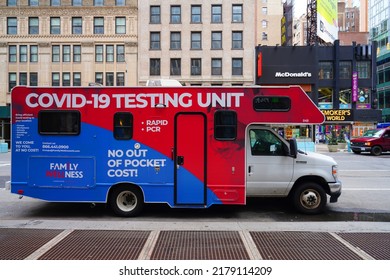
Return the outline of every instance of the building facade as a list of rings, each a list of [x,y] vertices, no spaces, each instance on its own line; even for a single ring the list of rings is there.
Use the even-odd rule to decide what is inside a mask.
[[[376,51],[377,57],[377,65],[378,81],[377,90],[378,108],[382,110],[382,122],[390,122],[390,2],[387,0],[371,0],[369,3],[369,21],[370,39],[372,42],[376,41],[378,46]]]
[[[258,71],[257,84],[262,85],[300,85],[325,114],[326,118],[324,126],[318,128],[318,132],[324,136],[336,127],[339,131],[343,130],[351,137],[359,136],[368,129],[374,128],[380,120],[380,111],[373,109],[372,105],[376,89],[376,69],[375,46],[364,45],[340,46],[339,41],[335,41],[334,46],[295,46],[289,47],[261,46],[257,47],[257,53],[262,60],[257,64],[265,70]],[[306,136],[313,137],[314,130],[312,134]]]
[[[231,0],[224,1],[218,0],[203,1],[197,0],[188,1],[172,0],[151,0],[143,1],[139,0],[138,4],[139,20],[139,46],[138,53],[139,85],[145,85],[148,80],[163,79],[175,79],[185,85],[209,85],[213,86],[224,85],[248,85],[253,84],[255,32],[255,1]]]
[[[277,0],[255,0],[256,21],[255,30],[256,41],[256,45],[282,45],[281,39],[282,33],[281,26],[281,22],[283,15],[283,1]]]
[[[91,84],[99,84],[109,86],[137,85],[137,0],[0,0],[0,101],[1,137],[9,141],[10,95],[11,89],[17,85],[42,86],[87,86]]]
[[[3,106],[10,103],[10,90],[17,85],[44,86],[88,86],[91,82],[109,86],[120,85],[137,85],[137,67],[128,68],[126,64],[137,65],[137,10],[136,1],[128,0],[6,0],[0,0],[0,7],[2,12],[0,16],[0,102]]]

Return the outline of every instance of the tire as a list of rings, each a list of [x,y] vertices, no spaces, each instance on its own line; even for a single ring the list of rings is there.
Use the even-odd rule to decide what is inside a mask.
[[[382,148],[379,146],[374,146],[373,148],[372,146],[371,153],[372,155],[377,156],[381,155],[382,153]]]
[[[319,214],[323,212],[325,208],[327,202],[327,198],[326,193],[322,186],[317,183],[313,182],[307,182],[299,185],[295,190],[292,197],[292,201],[295,208],[300,212],[304,214]]]
[[[140,189],[136,187],[127,185],[122,185],[117,187],[110,193],[109,200],[109,204],[114,213],[119,216],[126,217],[133,217],[138,215],[142,211],[144,204],[144,200],[143,195]]]

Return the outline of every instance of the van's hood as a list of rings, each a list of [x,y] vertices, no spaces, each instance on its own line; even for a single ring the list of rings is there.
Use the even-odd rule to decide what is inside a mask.
[[[323,165],[337,165],[337,163],[332,157],[318,153],[310,152],[298,152],[296,161],[307,161],[308,164]]]

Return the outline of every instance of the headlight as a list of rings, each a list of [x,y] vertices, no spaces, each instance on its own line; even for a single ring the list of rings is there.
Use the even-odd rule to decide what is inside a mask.
[[[338,175],[338,167],[337,165],[333,165],[332,168],[332,174],[335,180],[337,181]]]
[[[365,146],[371,146],[371,142],[365,142]]]

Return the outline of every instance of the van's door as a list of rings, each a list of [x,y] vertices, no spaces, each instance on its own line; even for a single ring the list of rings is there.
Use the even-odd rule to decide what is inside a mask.
[[[248,127],[247,132],[246,150],[247,170],[247,196],[279,196],[285,194],[292,179],[294,170],[294,159],[286,154],[286,150],[282,147],[287,144],[272,129],[262,126],[255,126],[253,125]]]
[[[175,204],[192,204],[196,205],[200,204],[205,205],[206,201],[206,166],[207,162],[206,157],[206,116],[200,113],[178,113],[175,118],[175,149],[174,153],[175,169],[174,173],[175,187]]]

